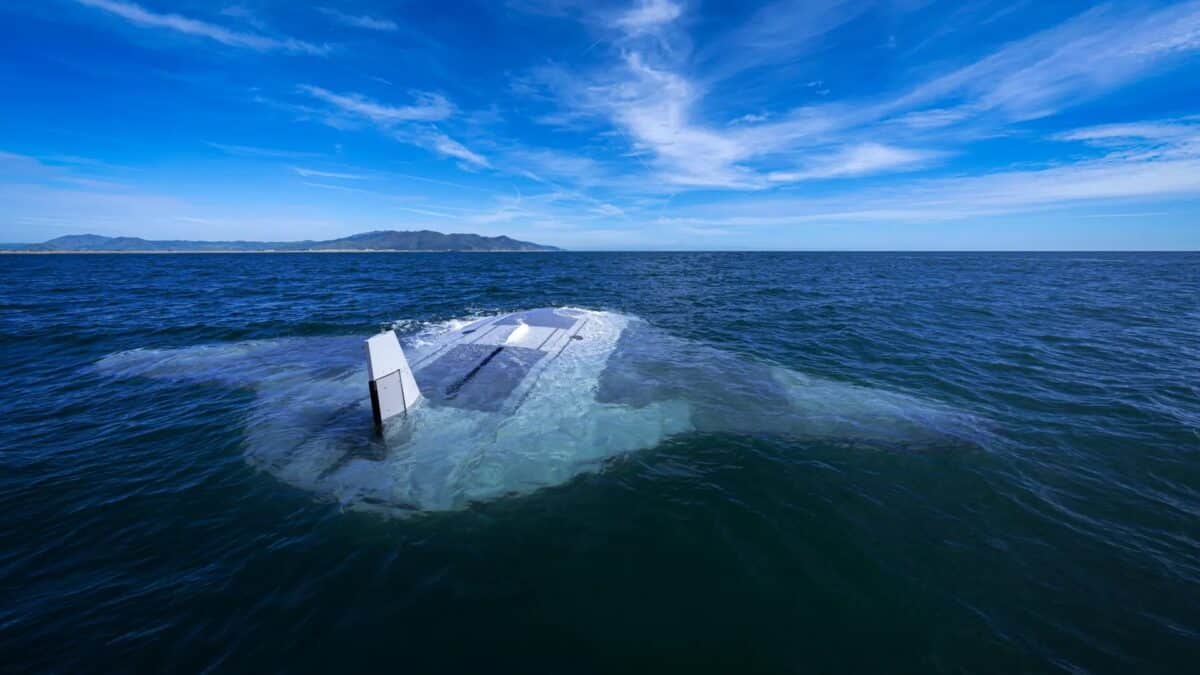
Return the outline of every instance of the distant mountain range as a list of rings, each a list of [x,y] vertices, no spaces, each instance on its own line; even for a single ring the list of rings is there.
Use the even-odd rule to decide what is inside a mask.
[[[91,234],[68,235],[37,244],[0,244],[0,251],[21,252],[182,252],[357,251],[466,251],[470,252],[511,251],[531,252],[561,250],[555,247],[516,240],[506,236],[489,237],[473,234],[446,234],[427,230],[417,231],[374,231],[331,240],[286,242],[156,240],[149,240],[133,237],[109,237]]]

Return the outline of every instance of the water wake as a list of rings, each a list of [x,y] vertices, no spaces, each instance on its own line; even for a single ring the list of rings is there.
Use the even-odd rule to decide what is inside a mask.
[[[474,410],[430,403],[418,406],[382,440],[373,439],[361,337],[290,338],[163,350],[136,350],[109,355],[96,365],[106,375],[208,383],[254,390],[256,399],[245,420],[247,461],[294,485],[352,507],[402,513],[459,509],[472,503],[536,491],[600,469],[608,459],[657,445],[669,436],[690,432],[787,435],[904,444],[943,442],[971,438],[978,428],[968,416],[909,396],[812,377],[672,336],[634,317],[608,312],[573,310],[587,315],[579,337],[501,410]],[[437,344],[438,338],[467,324],[457,321],[429,326],[404,340],[412,362],[419,363]]]

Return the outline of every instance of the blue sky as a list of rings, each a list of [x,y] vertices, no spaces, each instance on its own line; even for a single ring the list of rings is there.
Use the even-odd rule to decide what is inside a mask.
[[[646,0],[612,3],[553,0],[305,3],[268,0],[12,0],[0,4],[0,241],[22,242],[84,232],[157,238],[293,240],[332,238],[371,229],[421,229],[499,234],[580,249],[1200,249],[1200,1],[1087,3],[1069,1],[807,0],[764,3]]]

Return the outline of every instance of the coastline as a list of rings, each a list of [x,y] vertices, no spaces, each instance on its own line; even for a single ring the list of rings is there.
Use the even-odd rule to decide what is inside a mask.
[[[310,253],[339,254],[352,253],[523,253],[558,253],[562,250],[535,251],[515,249],[477,250],[440,250],[418,249],[305,249],[301,250],[275,249],[251,250],[198,250],[173,249],[169,250],[132,250],[110,251],[67,250],[45,251],[0,250],[0,255],[117,255],[134,254],[138,255],[157,254],[272,254],[285,253],[289,254]]]

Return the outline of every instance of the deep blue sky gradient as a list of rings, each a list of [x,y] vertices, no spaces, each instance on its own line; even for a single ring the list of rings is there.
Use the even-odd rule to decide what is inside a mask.
[[[268,0],[51,0],[0,4],[0,241],[37,241],[79,232],[164,238],[282,240],[335,237],[371,229],[428,229],[501,234],[578,249],[1197,249],[1200,242],[1200,2],[1021,2],[905,0],[745,3],[660,0],[608,3],[538,0],[424,3],[365,0],[318,5]]]

